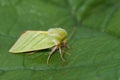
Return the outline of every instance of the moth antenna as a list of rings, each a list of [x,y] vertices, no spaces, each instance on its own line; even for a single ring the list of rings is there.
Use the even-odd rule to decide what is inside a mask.
[[[76,27],[73,27],[73,29],[69,37],[68,36],[68,40],[70,40],[72,38],[76,31],[77,30]]]

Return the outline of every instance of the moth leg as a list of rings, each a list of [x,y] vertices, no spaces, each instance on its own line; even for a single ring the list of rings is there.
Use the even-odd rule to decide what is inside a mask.
[[[64,46],[69,49],[70,49],[69,45],[67,44]]]
[[[63,43],[63,46],[69,49],[70,49],[70,48],[66,41],[64,39]],[[71,54],[65,51],[64,51],[66,54],[71,55]]]
[[[47,65],[49,61],[49,60],[51,56],[56,50],[58,47],[59,46],[55,46],[50,53],[47,59]]]
[[[64,53],[68,55],[72,55],[70,53],[64,50],[63,51]]]
[[[28,55],[34,54],[36,52],[29,52]]]
[[[63,62],[65,62],[65,60],[62,55],[62,50],[60,46],[59,48],[60,56]]]
[[[63,46],[69,49],[70,49],[69,45],[67,43],[65,39],[63,42]]]

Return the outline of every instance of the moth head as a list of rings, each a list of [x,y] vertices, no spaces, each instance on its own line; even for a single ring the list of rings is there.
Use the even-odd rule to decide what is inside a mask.
[[[52,28],[48,30],[48,35],[52,37],[53,38],[53,42],[55,42],[55,44],[58,44],[62,41],[66,39],[67,35],[67,33],[64,29],[60,28]]]

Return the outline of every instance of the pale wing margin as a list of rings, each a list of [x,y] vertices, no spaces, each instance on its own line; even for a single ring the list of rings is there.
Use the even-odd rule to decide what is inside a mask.
[[[48,37],[48,32],[46,31],[25,31],[27,32],[23,33],[13,46],[9,51],[9,52],[14,53],[28,52],[31,51],[40,50],[50,48],[54,46],[55,46],[54,42],[53,42],[51,37],[49,35]]]

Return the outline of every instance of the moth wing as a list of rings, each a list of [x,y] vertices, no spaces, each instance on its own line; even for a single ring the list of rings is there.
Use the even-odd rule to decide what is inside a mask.
[[[23,33],[13,46],[9,51],[9,52],[14,53],[28,52],[31,51],[40,50],[50,48],[54,46],[55,46],[54,42],[53,42],[51,37],[48,36],[48,32],[46,31],[25,31],[27,32]]]

